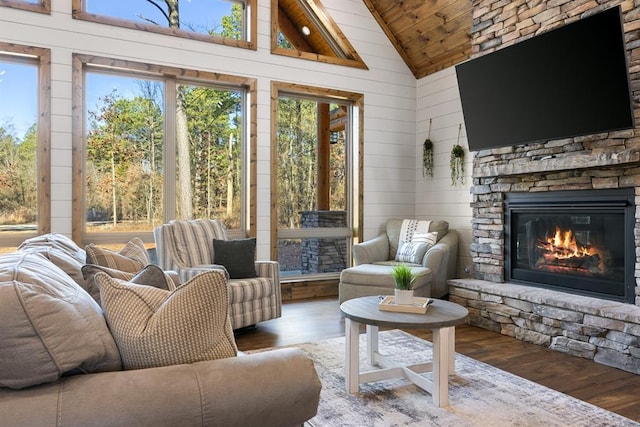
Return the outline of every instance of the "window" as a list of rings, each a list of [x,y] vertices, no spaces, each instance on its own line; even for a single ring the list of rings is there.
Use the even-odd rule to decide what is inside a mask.
[[[271,52],[275,54],[366,69],[366,65],[319,0],[271,0],[272,21],[271,38]]]
[[[249,142],[250,127],[255,127],[255,111],[248,110],[249,101],[255,94],[255,80],[188,70],[172,69],[144,64],[74,55],[74,82],[81,82],[82,92],[74,94],[74,104],[84,102],[83,107],[74,109],[82,114],[74,117],[74,127],[81,137],[74,137],[74,168],[83,172],[74,179],[74,224],[83,224],[82,229],[74,230],[74,240],[79,241],[106,242],[125,241],[133,236],[142,236],[151,242],[153,227],[173,219],[221,218],[232,234],[245,235],[251,231],[249,182],[256,174],[250,171],[255,143]]]
[[[24,239],[50,231],[50,135],[50,51],[46,49],[0,43],[0,235],[5,249],[19,245]]]
[[[193,39],[256,50],[257,20],[256,0],[187,0],[141,1],[119,0],[114,1],[94,0],[73,0],[73,18],[89,21]]]
[[[275,125],[272,137],[272,229],[275,233],[272,238],[272,256],[280,262],[282,278],[314,278],[318,276],[336,275],[350,264],[350,251],[354,237],[359,235],[359,225],[362,221],[361,204],[362,170],[360,166],[360,154],[362,150],[362,95],[280,83],[273,83],[272,88],[272,119]]]
[[[0,6],[4,6],[19,9],[42,13],[51,14],[51,0],[0,0]]]

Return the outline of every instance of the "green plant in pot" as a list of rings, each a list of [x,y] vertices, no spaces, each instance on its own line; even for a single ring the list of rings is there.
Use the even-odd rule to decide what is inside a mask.
[[[411,267],[405,264],[397,264],[392,269],[391,273],[395,283],[395,300],[396,304],[411,304],[413,300],[413,284],[416,277]]]

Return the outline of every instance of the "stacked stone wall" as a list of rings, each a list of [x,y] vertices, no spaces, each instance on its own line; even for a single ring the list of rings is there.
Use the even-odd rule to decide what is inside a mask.
[[[640,132],[635,129],[486,150],[475,153],[472,176],[472,242],[470,249],[474,264],[473,279],[451,281],[451,300],[469,307],[472,324],[557,350],[640,374],[640,208]],[[511,192],[550,192],[557,191],[619,188],[630,187],[635,189],[636,221],[634,233],[636,251],[635,276],[636,280],[635,305],[594,299],[575,295],[505,283],[504,194]],[[632,99],[636,123],[640,126],[640,2],[629,1],[559,0],[537,1],[480,0],[473,3],[472,51],[475,58],[620,4],[622,10]]]

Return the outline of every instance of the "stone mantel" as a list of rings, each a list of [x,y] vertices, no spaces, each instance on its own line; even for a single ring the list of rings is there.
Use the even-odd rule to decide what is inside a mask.
[[[499,160],[496,156],[496,152],[515,152],[515,147],[507,147],[503,149],[486,150],[477,153],[474,161],[473,178],[482,178],[550,172],[557,172],[567,170],[577,170],[601,167],[630,166],[640,163],[640,152],[637,148],[624,150],[617,152],[603,152],[591,153],[577,152],[541,155],[537,156],[531,155],[523,158]]]

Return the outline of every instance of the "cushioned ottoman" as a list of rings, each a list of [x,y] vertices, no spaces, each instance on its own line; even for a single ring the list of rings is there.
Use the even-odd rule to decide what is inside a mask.
[[[343,270],[340,275],[339,292],[339,299],[341,303],[347,300],[363,296],[384,295],[394,295],[395,284],[391,274],[392,265],[363,264]],[[433,276],[431,269],[422,267],[412,267],[411,268],[416,275],[416,279],[413,287],[415,296],[424,297],[431,297],[431,287]]]

